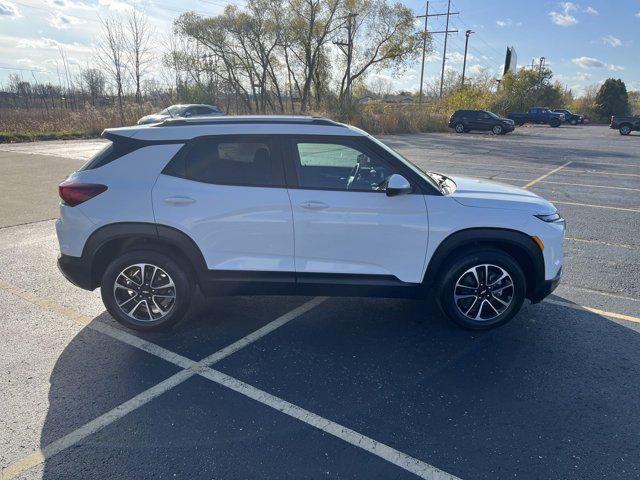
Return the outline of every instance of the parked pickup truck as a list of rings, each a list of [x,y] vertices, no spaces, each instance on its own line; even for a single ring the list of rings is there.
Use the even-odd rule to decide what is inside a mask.
[[[561,113],[565,115],[565,122],[570,123],[568,124],[575,125],[585,123],[585,117],[581,115],[572,113],[572,112],[566,109],[554,109],[553,112],[556,113]]]
[[[565,118],[565,114],[552,112],[550,109],[542,107],[532,107],[526,113],[514,112],[508,112],[507,117],[515,122],[519,127],[526,123],[547,124],[553,127],[559,127]]]
[[[611,121],[610,128],[614,129],[618,129],[621,135],[629,135],[633,131],[640,131],[640,116],[615,116],[615,115],[611,117]]]

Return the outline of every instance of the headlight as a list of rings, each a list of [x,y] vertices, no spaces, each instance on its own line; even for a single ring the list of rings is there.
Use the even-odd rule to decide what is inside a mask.
[[[556,212],[556,213],[545,215],[534,215],[538,218],[545,222],[550,223],[558,222],[562,222],[564,221],[563,217]]]

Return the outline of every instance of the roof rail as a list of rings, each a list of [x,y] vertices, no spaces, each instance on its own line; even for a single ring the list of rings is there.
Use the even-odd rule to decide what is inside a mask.
[[[190,119],[180,118],[170,118],[152,126],[155,127],[167,127],[191,125],[208,125],[251,124],[306,124],[326,126],[330,126],[345,127],[345,125],[327,118],[318,116],[250,116],[231,116],[203,117]]]

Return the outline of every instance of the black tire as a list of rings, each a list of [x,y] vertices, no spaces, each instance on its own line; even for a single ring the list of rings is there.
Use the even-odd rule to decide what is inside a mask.
[[[560,126],[561,125],[561,121],[558,119],[554,118],[549,121],[549,125],[554,128],[556,128]]]
[[[619,131],[621,135],[625,136],[630,134],[632,130],[632,129],[631,125],[627,124],[624,124],[619,127]]]
[[[439,304],[444,314],[452,321],[465,328],[475,330],[486,330],[503,325],[512,319],[519,311],[525,298],[526,290],[526,280],[522,269],[513,257],[497,249],[480,249],[462,255],[452,260],[440,277],[438,282],[439,288],[437,294]],[[511,293],[509,305],[494,318],[476,320],[471,318],[461,311],[454,298],[458,281],[472,267],[486,264],[491,264],[504,270],[511,277],[513,285],[511,291],[502,291],[507,294]],[[485,313],[490,311],[488,306],[483,307],[482,300],[480,309]],[[466,287],[458,287],[458,292],[466,291]],[[490,297],[492,301],[501,308],[494,297]],[[490,269],[490,277],[498,269]]]
[[[494,135],[500,135],[504,134],[504,130],[502,126],[500,125],[494,125],[491,130]]]
[[[194,283],[189,277],[184,267],[163,253],[147,250],[136,250],[123,254],[112,261],[106,269],[103,275],[101,285],[101,294],[104,305],[116,321],[129,328],[142,331],[159,330],[169,328],[179,321],[185,318],[189,310],[194,290]],[[119,276],[126,268],[138,264],[146,264],[157,267],[160,272],[165,271],[159,276],[172,282],[174,286],[172,291],[171,287],[161,287],[162,283],[158,283],[158,279],[151,278],[151,286],[158,286],[156,291],[142,280],[140,285],[130,282],[131,292],[125,291],[122,295],[133,295],[132,302],[144,301],[144,295],[150,298],[150,291],[160,294],[173,294],[175,298],[162,306],[166,308],[166,314],[156,319],[142,320],[130,316],[119,306],[116,297],[116,280],[120,277],[119,283],[121,286],[124,278]],[[149,312],[145,305],[140,305],[139,309],[132,316],[140,315],[145,312],[149,317],[154,317],[154,311]],[[144,289],[147,284],[146,290],[136,293],[136,289]],[[159,297],[154,297],[147,305]],[[139,274],[134,280],[140,280]],[[160,310],[155,314],[160,315]]]
[[[467,130],[462,122],[459,122],[454,125],[454,129],[456,132],[457,133],[465,133]]]

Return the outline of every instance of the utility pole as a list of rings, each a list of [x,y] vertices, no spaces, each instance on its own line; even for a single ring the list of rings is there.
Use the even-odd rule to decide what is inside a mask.
[[[546,61],[545,57],[541,57],[540,59],[539,68],[539,79],[540,79],[543,67],[544,67],[545,59]]]
[[[422,54],[421,75],[420,80],[419,103],[422,103],[423,99],[423,88],[424,70],[426,50],[427,32],[427,23],[429,15],[429,2],[427,0],[426,5],[424,20],[423,43]]]
[[[471,30],[466,30],[465,35],[465,47],[464,54],[463,67],[461,83],[461,87],[464,88],[465,73],[466,67],[467,53],[469,37],[472,33],[476,33]]]
[[[440,97],[442,97],[445,66],[446,58],[447,45],[449,25],[450,12],[451,0],[448,0],[448,5],[447,9],[446,22],[444,40],[444,45],[442,63],[441,77],[440,88]]]
[[[422,102],[423,98],[423,90],[424,70],[426,51],[426,41],[427,33],[432,34],[430,35],[444,33],[445,35],[445,54],[446,52],[446,36],[450,33],[457,33],[459,30],[448,30],[448,20],[450,15],[458,15],[460,12],[450,12],[450,7],[447,13],[443,13],[429,14],[429,3],[427,0],[425,14],[416,16],[416,18],[424,18],[424,32],[423,45],[422,60],[421,73],[420,88],[419,101]],[[427,27],[427,22],[429,17],[438,17],[440,16],[447,16],[447,28],[443,31],[434,31],[428,32]],[[449,1],[449,8],[450,6],[450,0]]]
[[[338,46],[347,57],[346,76],[345,98],[348,104],[350,104],[351,98],[351,66],[353,55],[353,40],[354,32],[353,19],[359,14],[355,13],[350,13],[346,16],[347,24],[347,42],[332,42]],[[346,52],[344,49],[346,46]]]

